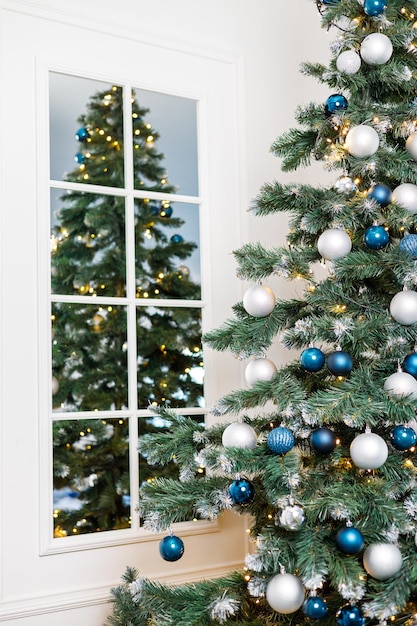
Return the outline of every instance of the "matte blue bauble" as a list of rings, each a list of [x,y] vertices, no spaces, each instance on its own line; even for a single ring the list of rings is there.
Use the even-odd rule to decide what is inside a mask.
[[[328,611],[326,601],[320,597],[313,596],[306,599],[303,605],[302,610],[306,616],[312,619],[320,619],[326,615]]]
[[[348,106],[348,101],[343,95],[339,94],[333,94],[326,99],[325,106],[325,113],[328,115],[335,113],[339,111],[346,110]]]
[[[364,546],[364,539],[362,533],[357,529],[353,527],[347,527],[338,531],[336,538],[336,544],[339,550],[345,554],[350,555],[354,555],[360,553]]]
[[[161,217],[165,217],[169,218],[172,216],[173,212],[173,211],[172,207],[168,206],[169,207],[163,207],[161,208],[159,213]]]
[[[365,230],[364,237],[364,242],[370,249],[377,250],[381,249],[386,246],[389,242],[389,236],[387,232],[383,226],[379,225],[374,225],[369,227]]]
[[[176,244],[184,241],[184,238],[179,234],[174,234],[170,239],[171,242]]]
[[[254,495],[254,487],[252,483],[248,480],[243,478],[239,478],[232,483],[229,488],[229,494],[234,504],[238,504],[243,505],[249,504],[252,500]]]
[[[86,160],[86,158],[84,154],[80,153],[76,153],[74,157],[74,159],[77,163],[82,164],[84,164]]]
[[[293,448],[295,441],[293,433],[288,429],[284,427],[279,427],[273,429],[269,434],[267,438],[267,444],[269,449],[276,454],[282,455],[285,454]]]
[[[310,438],[310,442],[312,446],[315,451],[323,454],[327,454],[333,451],[336,445],[336,436],[334,432],[328,428],[323,427],[316,430],[312,433]]]
[[[417,260],[417,234],[406,234],[402,239],[399,245],[399,249],[403,252],[411,256],[413,260]]]
[[[75,136],[78,141],[83,142],[87,141],[87,140],[90,136],[88,130],[85,128],[81,128],[76,132]]]
[[[351,356],[347,352],[341,351],[336,351],[329,354],[326,361],[328,369],[333,375],[338,376],[348,376],[352,369],[353,365],[353,361]]]
[[[317,372],[324,366],[325,362],[325,355],[320,349],[313,347],[305,349],[300,356],[300,361],[301,367],[305,370],[309,372]]]
[[[184,552],[184,544],[182,540],[178,537],[174,535],[169,535],[162,539],[159,545],[159,551],[161,556],[164,560],[173,562],[181,558]]]
[[[362,610],[357,605],[348,604],[337,611],[336,618],[338,626],[364,626],[365,622],[365,618]]]
[[[386,8],[386,0],[365,0],[363,8],[365,13],[369,16],[377,16],[384,12]]]
[[[398,425],[393,428],[390,434],[391,443],[397,450],[404,451],[408,450],[416,444],[417,440],[417,435],[413,428],[403,425]]]
[[[408,355],[405,358],[402,365],[402,370],[411,375],[417,378],[417,352],[413,352]]]
[[[368,197],[375,200],[380,206],[385,207],[391,202],[392,195],[392,191],[385,185],[377,183],[371,189],[368,193]]]

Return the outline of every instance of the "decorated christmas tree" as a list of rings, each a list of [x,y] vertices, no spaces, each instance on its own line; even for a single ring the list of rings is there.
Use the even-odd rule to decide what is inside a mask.
[[[295,126],[276,140],[272,147],[286,172],[320,161],[333,180],[329,185],[266,183],[253,203],[253,213],[263,216],[285,211],[290,214],[288,245],[268,250],[259,243],[248,243],[235,253],[238,278],[252,283],[223,326],[206,334],[205,343],[218,350],[228,350],[244,361],[247,386],[221,398],[213,410],[220,423],[206,430],[164,407],[157,411],[173,424],[164,438],[146,434],[139,442],[140,451],[154,462],[167,463],[178,449],[182,482],[161,478],[141,488],[140,503],[146,527],[162,533],[194,512],[210,520],[227,508],[251,514],[253,545],[244,569],[224,578],[176,587],[163,586],[128,568],[122,585],[113,591],[114,607],[110,622],[114,626],[239,624],[245,626],[322,624],[345,626],[417,624],[417,492],[415,459],[417,392],[417,235],[415,225],[417,210],[417,2],[413,0],[316,0],[322,26],[335,34],[328,66],[311,62],[303,64],[303,72],[329,87],[327,100],[298,107]],[[302,295],[283,300],[267,283],[275,275],[303,285]],[[173,561],[181,557],[184,544],[173,528],[160,542],[161,557]],[[300,355],[280,368],[268,356],[268,350],[276,342]],[[195,468],[203,460],[208,472],[203,479],[194,480]]]

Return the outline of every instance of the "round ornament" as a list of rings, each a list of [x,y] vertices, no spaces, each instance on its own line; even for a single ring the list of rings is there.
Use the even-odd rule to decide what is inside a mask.
[[[353,50],[346,50],[339,55],[336,60],[336,67],[339,72],[348,74],[352,75],[358,72],[361,66],[361,60],[360,55]]]
[[[250,503],[253,499],[254,495],[254,487],[252,483],[248,480],[244,478],[238,478],[230,485],[229,490],[229,494],[233,503],[241,505],[246,505]]]
[[[403,325],[411,325],[417,323],[417,292],[410,290],[406,290],[396,294],[392,299],[390,305],[390,312],[395,321]]]
[[[291,574],[284,573],[275,575],[268,583],[266,591],[266,598],[272,609],[281,614],[290,614],[295,612],[303,605],[305,594],[304,588],[299,578]]]
[[[413,398],[417,398],[417,380],[412,375],[402,371],[398,371],[388,377],[384,383],[384,390],[390,395],[400,397],[412,396]]]
[[[365,551],[363,557],[363,564],[366,571],[369,575],[378,580],[385,580],[393,576],[400,571],[402,564],[402,556],[398,547],[390,543],[376,543],[368,546]]]
[[[348,376],[353,368],[353,361],[351,356],[346,352],[341,350],[337,350],[327,355],[326,363],[327,367],[332,374],[336,376]]]
[[[341,1],[339,0],[322,0],[322,4],[324,5],[333,6],[339,3]]]
[[[374,225],[369,227],[365,230],[364,237],[364,241],[367,247],[374,250],[379,250],[385,247],[389,242],[389,236],[387,232],[383,226],[379,225]]]
[[[402,367],[403,371],[411,375],[416,378],[417,376],[417,351],[414,351],[406,356],[402,364]]]
[[[364,11],[367,15],[372,17],[377,16],[381,14],[385,11],[386,7],[386,0],[365,0],[363,5]]]
[[[173,212],[173,208],[170,206],[162,206],[159,212],[160,217],[166,218],[170,218],[172,216]]]
[[[345,554],[350,555],[355,555],[362,551],[364,544],[364,539],[362,533],[357,529],[352,526],[339,530],[336,536],[336,544],[339,550]]]
[[[389,38],[385,35],[381,33],[372,33],[364,38],[361,44],[360,53],[363,61],[370,65],[381,65],[387,62],[391,58],[393,51],[393,47]]]
[[[336,446],[336,436],[334,432],[328,428],[322,427],[314,431],[313,431],[310,437],[310,441],[311,445],[316,452],[323,454],[328,454],[332,452]]]
[[[392,202],[400,206],[408,211],[413,214],[417,213],[417,186],[411,183],[402,183],[393,190],[392,197]]]
[[[55,395],[59,390],[59,383],[58,379],[54,376],[52,376],[52,394]]]
[[[325,355],[319,348],[311,347],[304,350],[303,351],[300,356],[300,361],[301,367],[305,370],[309,372],[316,372],[320,370],[324,366],[325,360]]]
[[[340,193],[344,193],[346,194],[356,192],[357,186],[350,176],[342,176],[337,179],[334,186]]]
[[[417,234],[406,234],[401,240],[399,245],[399,249],[403,252],[410,256],[413,260],[417,260]]]
[[[345,256],[351,251],[352,245],[350,237],[344,230],[336,228],[332,228],[324,231],[319,237],[317,243],[317,247],[319,252],[322,257],[328,260],[336,260]]]
[[[266,358],[256,358],[249,362],[245,370],[245,378],[248,385],[251,386],[255,385],[259,381],[270,381],[274,375],[277,371],[276,365],[270,360]]]
[[[407,138],[406,143],[406,149],[414,160],[417,160],[417,132],[414,132]]]
[[[404,451],[408,450],[416,444],[417,440],[417,435],[413,428],[403,425],[396,425],[392,430],[390,434],[391,443],[397,450]]]
[[[386,443],[383,438],[376,434],[369,432],[365,432],[355,437],[350,446],[350,455],[353,462],[358,468],[365,469],[376,469],[382,466],[385,462],[388,456],[388,448]]]
[[[162,558],[167,561],[173,562],[179,560],[182,556],[184,552],[184,544],[181,538],[177,536],[173,535],[169,535],[162,539],[159,545],[159,551]]]
[[[243,306],[247,313],[255,317],[265,317],[271,313],[275,306],[275,296],[271,289],[268,287],[260,285],[254,285],[246,291],[243,297]]]
[[[311,619],[320,619],[326,615],[328,610],[326,601],[320,597],[316,596],[311,596],[305,600],[302,609],[305,615]]]
[[[375,129],[370,126],[364,124],[360,124],[351,128],[346,136],[345,143],[347,150],[353,157],[360,158],[366,158],[371,156],[378,150],[379,144],[379,137]]]
[[[75,135],[75,137],[78,141],[82,142],[86,142],[88,138],[89,140],[90,135],[87,129],[85,128],[82,128],[78,129]]]
[[[346,110],[348,106],[348,101],[343,95],[339,94],[333,94],[326,99],[325,106],[325,111],[326,115],[330,115],[339,111]]]
[[[80,165],[85,163],[86,161],[86,156],[82,153],[76,153],[74,157],[74,160]]]
[[[282,508],[282,510],[276,515],[276,524],[280,526],[286,530],[293,531],[298,530],[305,521],[306,518],[304,508],[300,504],[296,503],[291,503]]]
[[[352,604],[347,604],[339,609],[336,615],[336,619],[338,626],[365,626],[365,618],[363,612],[360,607]]]
[[[268,435],[267,440],[267,445],[270,450],[274,453],[279,455],[283,455],[290,451],[294,447],[295,441],[294,435],[290,430],[282,426],[272,429]]]
[[[181,243],[185,240],[184,239],[180,234],[175,234],[171,236],[170,241],[175,244]]]
[[[257,441],[256,431],[249,424],[242,422],[235,422],[228,425],[223,432],[222,437],[222,445],[226,448],[230,447],[251,449],[255,448]]]
[[[389,187],[383,184],[377,183],[370,189],[368,193],[368,197],[375,200],[380,206],[385,207],[391,202],[392,192]]]

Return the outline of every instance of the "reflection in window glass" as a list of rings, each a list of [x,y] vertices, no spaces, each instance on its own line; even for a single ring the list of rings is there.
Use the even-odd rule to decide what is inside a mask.
[[[119,410],[127,407],[127,339],[126,312],[125,307],[75,304],[71,303],[54,303],[52,310],[52,356],[53,378],[53,406],[57,409],[67,411]]]
[[[128,423],[122,419],[85,419],[53,422],[54,480],[54,536],[61,537],[130,527],[129,466]]]

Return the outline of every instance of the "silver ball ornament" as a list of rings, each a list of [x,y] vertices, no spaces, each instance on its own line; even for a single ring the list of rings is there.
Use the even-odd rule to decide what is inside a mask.
[[[299,529],[305,521],[306,518],[304,508],[300,504],[296,503],[290,503],[282,508],[280,512],[276,515],[275,519],[275,523],[285,529],[285,530],[294,531]]]
[[[249,362],[245,370],[245,378],[248,385],[252,386],[259,381],[270,381],[274,375],[277,371],[276,365],[270,360],[266,358],[256,358]]]
[[[401,570],[403,560],[401,553],[398,547],[390,543],[376,543],[374,544],[370,544],[366,549],[363,556],[363,564],[365,569],[369,575],[378,580],[385,580],[393,576]]]
[[[360,50],[361,57],[364,62],[370,65],[381,65],[387,62],[391,58],[393,51],[393,47],[389,38],[385,35],[381,33],[370,33],[362,42]]]
[[[271,313],[275,305],[275,296],[272,290],[268,287],[260,285],[254,285],[246,291],[243,297],[243,305],[247,313],[255,317],[265,317]]]
[[[295,612],[303,605],[305,594],[305,590],[299,578],[291,574],[284,573],[275,575],[268,583],[266,591],[266,598],[272,609],[282,614],[290,614]]]
[[[356,158],[366,158],[371,156],[378,150],[379,144],[379,137],[374,128],[365,124],[361,124],[351,128],[346,136],[345,145],[349,153]]]
[[[350,455],[353,462],[359,469],[376,469],[382,466],[385,462],[388,456],[388,447],[385,441],[377,434],[369,432],[365,432],[355,437],[350,446]]]
[[[361,66],[361,59],[358,53],[352,50],[348,50],[341,53],[337,58],[336,62],[336,66],[339,72],[344,73],[351,75],[357,73]]]
[[[392,202],[404,208],[413,214],[417,213],[417,185],[410,183],[402,183],[393,190],[392,197]]]
[[[410,396],[413,398],[417,398],[417,381],[410,373],[399,371],[389,376],[384,383],[384,389],[389,395],[397,397],[405,397]]]
[[[322,257],[328,260],[335,260],[344,257],[351,251],[352,245],[350,237],[344,230],[336,228],[331,228],[323,232],[318,239],[317,244],[318,250]]]
[[[398,293],[393,297],[390,303],[390,312],[395,321],[403,325],[411,325],[417,322],[417,292],[410,290],[406,290]]]
[[[249,424],[242,422],[236,422],[229,424],[223,432],[222,439],[222,444],[225,448],[232,447],[239,448],[254,449],[257,443],[257,436],[255,430]]]
[[[414,132],[407,138],[406,143],[406,149],[412,157],[413,159],[417,161],[417,132]]]

